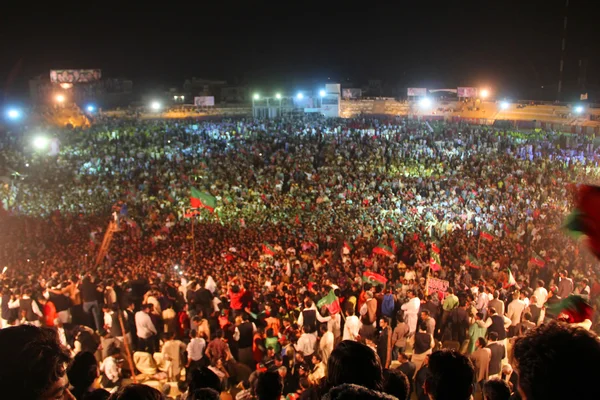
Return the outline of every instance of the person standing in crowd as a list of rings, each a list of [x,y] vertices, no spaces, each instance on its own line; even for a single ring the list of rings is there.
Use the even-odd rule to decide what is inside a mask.
[[[487,329],[476,322],[483,320],[483,314],[479,312],[475,316],[474,321],[469,328],[469,332],[468,333],[469,337],[469,341],[468,354],[472,353],[476,350],[476,346],[478,338],[485,338],[486,336]]]
[[[254,365],[252,351],[254,334],[257,330],[255,324],[249,321],[249,317],[247,313],[242,313],[242,322],[236,329],[234,338],[237,340],[238,347],[239,361],[244,364],[253,369]]]
[[[441,400],[445,399],[464,400],[471,399],[473,383],[475,380],[475,375],[473,365],[467,357],[454,351],[442,350],[434,353],[429,356],[428,371],[430,375],[424,382],[424,391],[430,400]]]
[[[506,358],[507,354],[506,348],[503,343],[498,342],[499,338],[496,332],[489,332],[488,337],[488,342],[487,347],[491,353],[491,357],[489,365],[489,377],[495,377],[501,372],[501,368],[502,360]]]
[[[357,340],[358,336],[359,336],[359,332],[361,325],[359,318],[355,314],[354,307],[350,304],[348,304],[345,311],[346,316],[345,321],[344,329],[343,330],[342,341],[349,340]]]
[[[505,305],[503,301],[499,300],[500,292],[496,289],[493,294],[493,299],[489,301],[488,306],[488,310],[489,312],[489,308],[494,308],[499,315],[504,315],[505,313]]]
[[[573,292],[574,288],[574,284],[572,279],[568,277],[568,270],[563,270],[559,272],[559,277],[558,290],[557,294],[560,299],[565,299]]]
[[[377,344],[377,351],[383,368],[389,368],[392,360],[392,331],[390,325],[390,319],[383,315],[379,322],[381,328],[378,339]]]
[[[409,332],[408,325],[404,321],[402,312],[400,311],[398,314],[397,322],[396,326],[393,331],[392,337],[393,349],[393,359],[398,359],[399,354],[404,352],[406,345],[406,340],[408,336]]]
[[[508,317],[499,315],[496,312],[496,310],[490,307],[488,310],[488,314],[489,316],[485,322],[481,321],[475,322],[482,327],[487,328],[487,332],[488,336],[493,332],[497,334],[497,340],[504,341],[507,337],[507,330],[511,325],[512,321]]]
[[[326,326],[322,325],[320,327],[320,335],[321,337],[319,343],[319,354],[324,364],[327,365],[327,361],[334,347],[334,341],[335,341],[333,332],[329,331]]]
[[[509,330],[509,337],[515,336],[517,333],[517,325],[521,322],[522,314],[526,307],[526,305],[524,301],[520,299],[520,293],[517,291],[515,291],[512,296],[513,300],[511,302],[508,306],[506,316],[511,320],[511,324]]]
[[[418,319],[418,314],[420,306],[420,300],[415,294],[413,290],[407,290],[407,296],[409,300],[400,307],[404,312],[404,317],[409,329],[409,334],[412,335],[416,332]]]
[[[433,349],[435,345],[435,341],[432,335],[427,333],[427,325],[422,321],[419,325],[419,329],[416,334],[410,337],[409,341],[412,345],[414,352],[413,351],[412,361],[415,365],[417,372],[423,364],[426,357],[431,354]]]
[[[83,279],[80,288],[83,305],[83,310],[88,316],[88,317],[94,321],[96,330],[101,336],[104,334],[104,326],[100,307],[98,302],[99,290],[94,280],[90,275],[86,275]]]
[[[135,314],[136,330],[138,346],[138,350],[153,354],[156,350],[155,343],[158,332],[149,314],[151,309],[150,304],[143,304],[141,310]]]
[[[478,385],[478,389],[481,390],[485,381],[488,379],[489,375],[490,361],[492,356],[491,351],[487,346],[487,342],[484,337],[479,337],[476,341],[475,345],[476,349],[470,356],[471,361],[473,362],[475,368],[476,382]]]
[[[204,338],[199,336],[195,329],[190,332],[190,341],[187,346],[187,356],[188,360],[186,366],[187,372],[189,377],[191,373],[195,370],[207,365],[205,357],[206,342]]]
[[[435,331],[436,322],[434,318],[432,317],[431,316],[429,310],[424,310],[420,312],[421,321],[425,322],[427,328],[426,332],[431,335],[434,335]]]
[[[178,381],[183,364],[182,359],[183,352],[187,350],[185,343],[175,338],[175,332],[167,332],[165,335],[165,339],[161,351],[164,360],[169,362],[170,367],[167,374],[170,381]]]

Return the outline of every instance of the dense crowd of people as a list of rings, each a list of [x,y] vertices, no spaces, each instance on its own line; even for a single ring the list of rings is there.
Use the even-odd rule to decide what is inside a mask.
[[[484,398],[553,398],[561,391],[544,392],[532,370],[541,364],[572,360],[540,350],[565,338],[591,348],[573,357],[598,362],[595,316],[589,316],[576,328],[549,322],[564,319],[554,306],[575,295],[597,309],[600,291],[598,262],[579,242],[567,236],[561,227],[573,204],[577,183],[598,181],[598,156],[588,138],[579,138],[566,149],[560,134],[514,132],[482,126],[400,119],[326,119],[297,117],[279,120],[180,121],[100,119],[89,128],[55,131],[51,139],[32,148],[30,135],[0,132],[1,219],[0,241],[2,345],[18,340],[3,331],[22,329],[21,335],[49,344],[48,328],[57,333],[58,347],[53,374],[42,387],[13,386],[37,399],[55,383],[78,399],[126,396],[126,391],[146,390],[130,383],[144,381],[164,391],[159,397],[206,398],[305,398],[359,396],[407,398],[468,398],[473,393]],[[192,187],[217,201],[214,210],[189,208]],[[119,227],[108,247],[103,245],[104,233],[110,221]],[[16,358],[23,357],[17,345],[5,351]]]

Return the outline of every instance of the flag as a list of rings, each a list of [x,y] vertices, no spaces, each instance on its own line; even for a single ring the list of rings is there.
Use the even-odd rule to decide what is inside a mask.
[[[507,286],[511,286],[516,285],[516,281],[509,267],[508,272],[508,279]]]
[[[398,252],[397,241],[395,238],[392,238],[391,241],[391,246],[394,253],[396,253]]]
[[[439,242],[433,240],[431,246],[431,250],[435,253],[439,255],[440,253],[440,251]]]
[[[569,323],[577,323],[585,321],[587,319],[592,321],[593,310],[587,301],[580,296],[574,295],[569,295],[568,297],[555,304],[547,306],[550,313],[557,316],[557,318],[566,318]]]
[[[531,263],[538,266],[543,267],[545,266],[545,262],[543,258],[538,255],[535,251],[532,251],[532,256],[530,260]]]
[[[394,255],[394,254],[393,250],[389,247],[382,244],[380,244],[373,249],[373,253],[390,257]]]
[[[326,305],[331,315],[341,312],[341,308],[339,300],[335,294],[333,288],[327,295],[319,300],[317,304],[317,308],[320,308]]]
[[[442,269],[441,266],[441,262],[439,253],[437,253],[432,249],[430,253],[430,266],[433,271],[439,271]]]
[[[263,252],[265,255],[269,255],[271,256],[275,255],[275,249],[270,245],[266,243],[263,243]]]
[[[591,251],[595,254],[597,258],[600,258],[600,186],[581,185],[578,195],[576,210],[568,217],[564,226],[574,235],[583,235],[587,236],[587,244]]]
[[[474,256],[470,254],[468,254],[468,258],[466,264],[468,266],[475,269],[481,269],[482,265],[481,261]]]
[[[353,250],[353,246],[349,243],[345,241],[343,243],[343,248],[348,250],[349,251]]]
[[[486,231],[485,229],[481,231],[480,236],[482,238],[486,240],[491,242],[494,239],[494,235],[487,230]]]
[[[385,285],[387,282],[387,278],[379,274],[367,271],[363,273],[362,278],[363,282],[368,282],[375,285],[380,284]]]
[[[192,208],[206,208],[212,213],[216,207],[216,198],[208,193],[202,192],[193,187],[192,188],[191,193],[190,204]]]

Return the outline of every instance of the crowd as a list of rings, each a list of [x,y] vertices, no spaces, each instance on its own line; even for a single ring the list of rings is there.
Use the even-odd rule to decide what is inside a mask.
[[[573,205],[576,184],[598,179],[598,155],[587,138],[564,149],[559,135],[550,132],[527,135],[489,127],[398,119],[330,119],[297,118],[280,120],[181,121],[100,119],[89,128],[57,131],[46,149],[32,149],[29,136],[0,132],[0,170],[4,175],[0,196],[2,291],[1,310],[4,344],[16,339],[3,331],[33,329],[27,334],[52,340],[29,325],[51,328],[66,351],[55,359],[71,365],[48,378],[48,385],[66,376],[77,399],[112,395],[139,388],[131,382],[144,381],[163,390],[162,397],[205,398],[216,388],[222,398],[311,398],[353,396],[393,396],[397,398],[469,398],[471,389],[461,394],[459,381],[486,398],[552,398],[561,393],[586,393],[593,388],[569,388],[570,392],[544,392],[532,371],[542,363],[576,360],[597,363],[596,320],[590,316],[577,329],[548,322],[562,317],[551,306],[575,294],[597,308],[600,291],[598,263],[578,242],[566,236],[560,226]],[[544,345],[561,345],[564,336],[591,349],[574,355],[546,354]],[[215,211],[189,209],[192,187],[216,199]],[[107,254],[96,261],[109,221],[119,224]],[[50,387],[15,387],[15,391],[37,390],[30,398],[37,398]]]

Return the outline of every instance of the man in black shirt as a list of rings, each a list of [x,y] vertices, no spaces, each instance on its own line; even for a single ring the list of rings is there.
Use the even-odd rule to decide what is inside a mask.
[[[98,298],[98,289],[96,284],[90,276],[86,276],[83,280],[80,286],[81,295],[83,303],[83,311],[92,316],[97,330],[101,337],[104,335],[104,326],[97,298]]]

